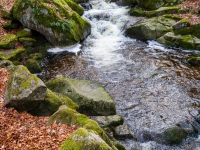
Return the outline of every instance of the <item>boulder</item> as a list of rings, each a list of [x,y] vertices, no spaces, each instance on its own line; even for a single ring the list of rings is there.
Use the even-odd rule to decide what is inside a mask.
[[[158,16],[160,17],[155,17],[138,22],[126,30],[125,33],[128,37],[134,38],[140,40],[155,40],[160,37],[164,35],[166,33],[171,31],[172,29],[172,27],[170,27],[176,23],[176,21],[175,20],[167,16]]]
[[[39,102],[45,100],[46,92],[47,89],[43,82],[38,78],[34,75],[30,73],[26,67],[19,65],[20,66],[16,66],[8,81],[7,86],[4,97],[5,102],[4,100],[6,106],[9,107],[13,107],[20,111],[29,111],[37,106]]]
[[[114,135],[115,138],[123,140],[124,139],[129,138],[133,138],[133,136],[132,136],[129,128],[128,125],[121,125],[119,126],[118,126],[115,128]]]
[[[80,128],[75,132],[63,143],[59,149],[60,150],[70,150],[74,149],[79,150],[117,150],[117,148],[114,149],[107,144],[99,135],[93,132],[91,132],[83,128]]]
[[[118,115],[115,115],[111,116],[96,116],[91,118],[96,121],[99,125],[101,127],[106,127],[117,126],[122,125],[124,121],[122,117]]]
[[[164,141],[168,144],[179,144],[182,140],[184,138],[187,136],[187,132],[183,129],[177,126],[174,127],[173,127],[166,129],[163,133],[163,137]]]
[[[173,29],[176,30],[181,30],[187,27],[190,27],[190,24],[188,18],[184,18],[182,19],[175,24],[173,25]]]
[[[90,115],[102,115],[106,116],[111,115],[115,115],[116,113],[115,102],[102,86],[98,83],[94,81],[86,80],[80,80],[65,78],[58,78],[53,80],[46,83],[47,87],[51,90],[55,92],[63,94],[67,96],[73,100],[73,101],[79,105],[79,107],[78,111],[85,114]]]
[[[1,50],[0,53],[0,60],[8,60],[15,61],[13,60],[21,61],[25,55],[26,52],[24,48],[20,48],[16,49],[6,50]]]
[[[56,112],[59,108],[61,105],[65,105],[72,109],[77,109],[78,107],[78,105],[74,103],[71,99],[66,96],[55,93],[48,89],[47,90],[47,94],[46,92],[45,100],[39,103],[38,106],[33,109],[28,113],[31,113],[32,115],[43,116],[49,116]]]
[[[188,59],[187,60],[187,61],[190,65],[195,66],[200,66],[200,57],[192,57]]]
[[[12,9],[13,15],[14,18],[21,22],[24,27],[37,31],[46,37],[46,38],[52,45],[57,46],[67,46],[75,44],[84,39],[89,33],[90,35],[91,28],[90,24],[85,20],[80,17],[82,16],[79,16],[83,14],[83,8],[82,8],[72,1],[70,0],[53,0],[48,2],[44,0],[36,1],[16,0]]]
[[[0,49],[14,49],[15,47],[15,45],[17,41],[17,36],[13,34],[7,34],[7,35],[0,37]]]
[[[100,136],[111,148],[115,150],[116,148],[111,140],[110,140],[102,129],[96,122],[90,119],[86,116],[77,112],[74,110],[66,106],[67,105],[61,105],[58,110],[51,116],[47,124],[48,125],[50,125],[56,121],[56,123],[60,123],[70,125],[77,125],[75,126],[79,128],[81,127],[85,129],[89,132],[92,132]]]
[[[40,73],[42,70],[40,66],[40,65],[37,60],[33,59],[30,58],[29,60],[28,58],[25,64],[25,65],[28,69],[30,72],[34,74],[35,73]]]
[[[19,42],[25,47],[30,47],[34,46],[34,45],[36,42],[36,40],[32,38],[25,37],[21,37],[20,39],[19,37]]]

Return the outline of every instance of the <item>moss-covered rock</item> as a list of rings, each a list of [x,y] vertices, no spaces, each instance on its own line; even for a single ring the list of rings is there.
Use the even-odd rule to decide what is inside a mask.
[[[34,53],[32,54],[31,55],[30,53],[29,58],[40,61],[43,57],[44,56],[40,53]]]
[[[187,61],[190,65],[195,66],[200,66],[200,57],[192,57],[188,59],[187,60]]]
[[[19,42],[25,47],[30,47],[34,46],[34,45],[36,42],[36,40],[32,38],[25,37],[21,37],[20,39],[19,37]]]
[[[18,38],[24,37],[28,37],[31,36],[31,30],[27,28],[24,28],[24,29],[18,32],[17,35]]]
[[[5,19],[12,20],[13,18],[12,13],[11,12],[4,9],[1,9],[0,12],[1,10],[1,15],[3,19]]]
[[[138,6],[148,10],[154,10],[164,6],[173,6],[180,3],[182,1],[180,0],[137,0],[138,4]]]
[[[113,150],[113,148],[108,145],[99,135],[93,132],[87,131],[87,130],[83,128],[80,128],[75,132],[63,143],[59,149],[60,150],[93,150]]]
[[[15,66],[11,61],[7,60],[0,60],[0,67],[2,68],[6,68],[9,72],[9,74],[13,74],[11,73],[15,70]]]
[[[56,112],[61,105],[65,105],[72,109],[77,109],[78,107],[78,105],[74,103],[71,99],[66,96],[55,93],[48,89],[47,90],[47,91],[46,95],[45,100],[39,103],[38,106],[29,112],[30,113],[34,115],[41,116],[49,116]]]
[[[18,29],[20,25],[19,24],[18,22],[10,20],[7,21],[2,23],[2,27],[5,29]]]
[[[82,127],[86,129],[87,131],[92,132],[100,136],[111,148],[116,149],[112,142],[110,140],[105,133],[101,128],[102,127],[99,127],[98,123],[90,119],[86,116],[77,112],[74,110],[69,108],[65,105],[63,105],[59,107],[58,111],[55,112],[50,118],[48,122],[48,125],[52,124],[55,120],[57,124],[58,123],[66,124],[71,125],[76,125],[78,127]]]
[[[37,60],[33,59],[28,59],[25,64],[25,65],[31,73],[40,73],[42,70],[40,66],[40,65]]]
[[[5,105],[8,107],[13,107],[17,109],[17,110],[24,111],[24,110],[28,111],[34,108],[38,105],[38,103],[44,100],[46,95],[46,87],[42,81],[34,75],[30,73],[26,67],[19,65],[20,66],[16,66],[8,81],[7,87],[5,92],[4,99]]]
[[[137,0],[122,0],[122,5],[125,6],[133,6],[137,4]]]
[[[166,33],[171,31],[172,29],[172,27],[170,27],[176,23],[176,21],[174,19],[170,18],[167,16],[162,16],[158,17],[155,17],[141,21],[137,23],[125,31],[125,34],[129,37],[141,40],[154,40],[162,36]]]
[[[184,49],[195,49],[195,46],[193,38],[191,35],[183,35],[185,36],[181,36],[176,39],[178,40],[176,40],[179,46]]]
[[[73,101],[79,105],[79,107],[78,111],[85,114],[92,115],[106,115],[104,116],[110,115],[114,115],[116,114],[116,110],[114,101],[111,97],[102,86],[98,83],[94,81],[86,80],[78,80],[66,78],[58,78],[53,80],[46,83],[47,87],[51,90],[55,92],[61,93],[67,96],[73,100]]]
[[[25,53],[26,53],[24,48],[17,48],[19,49],[4,50],[0,51],[0,59],[2,60],[6,60],[15,61],[18,60],[16,61],[21,61],[25,55]]]
[[[122,125],[124,121],[122,117],[118,115],[115,115],[111,116],[96,116],[91,119],[95,120],[99,125],[99,126],[104,127],[108,127]]]
[[[174,25],[173,24],[173,29],[176,30],[181,30],[185,28],[190,27],[190,23],[188,19],[189,18],[184,18],[179,21]]]
[[[163,132],[163,136],[164,140],[167,144],[179,144],[182,140],[184,138],[188,135],[187,134],[185,130],[179,127],[175,126],[176,127],[172,127],[167,129]]]
[[[17,36],[13,34],[7,34],[7,35],[0,37],[0,49],[14,49],[15,48],[15,44],[17,41]]]
[[[129,128],[128,125],[119,125],[121,126],[117,126],[114,131],[114,137],[118,139],[122,139],[133,138],[133,136],[132,136]]]
[[[23,26],[33,30],[37,31],[46,37],[46,38],[52,45],[57,46],[63,46],[72,45],[84,39],[89,33],[90,35],[91,28],[90,24],[79,16],[83,13],[83,9],[71,0],[53,0],[50,2],[45,1],[47,0],[34,1],[20,0],[16,0],[12,9],[14,18],[20,21],[23,25]]]
[[[190,30],[191,30],[191,34],[197,37],[198,38],[200,38],[200,31],[199,33],[200,29],[200,24],[194,24],[196,25],[191,25]]]

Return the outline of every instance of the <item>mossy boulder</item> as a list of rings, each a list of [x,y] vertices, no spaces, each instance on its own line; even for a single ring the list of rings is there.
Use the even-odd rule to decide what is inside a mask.
[[[184,18],[182,19],[175,24],[173,25],[173,29],[176,30],[181,30],[185,28],[190,27],[190,23],[188,19],[189,18]]]
[[[190,26],[191,34],[197,37],[198,38],[200,38],[200,31],[199,33],[200,29],[200,22],[199,24],[195,24]]]
[[[200,57],[192,57],[188,59],[187,60],[187,61],[190,65],[195,66],[200,66]]]
[[[80,80],[65,78],[58,78],[53,80],[46,83],[47,87],[51,90],[65,95],[72,99],[73,101],[79,105],[79,107],[78,111],[85,114],[90,115],[106,115],[104,116],[111,115],[115,115],[116,113],[115,102],[102,86],[98,83],[94,81],[86,80]]]
[[[58,110],[51,116],[47,124],[47,125],[51,125],[52,123],[56,121],[56,123],[60,123],[70,125],[76,125],[77,127],[81,127],[86,129],[87,131],[92,132],[100,136],[111,148],[116,149],[116,148],[113,143],[107,136],[103,130],[99,127],[98,123],[90,119],[86,116],[75,111],[76,110],[71,109],[65,105],[61,105]]]
[[[28,111],[34,108],[38,105],[38,103],[44,100],[46,95],[46,91],[47,89],[43,82],[37,77],[29,72],[27,68],[21,65],[17,66],[16,66],[8,81],[4,97],[4,102],[7,107],[13,107],[21,111]]]
[[[160,17],[155,17],[138,22],[131,27],[126,30],[125,32],[126,36],[137,39],[142,40],[155,40],[160,37],[164,35],[166,33],[171,31],[172,29],[172,27],[170,27],[176,23],[176,21],[175,20],[167,16],[158,16]]]
[[[180,3],[182,1],[180,0],[137,0],[138,4],[139,7],[149,10],[154,10],[164,6],[173,6]]]
[[[18,38],[24,37],[28,37],[31,36],[31,30],[27,28],[24,28],[24,29],[18,32],[17,35]]]
[[[32,53],[34,54],[30,54],[29,57],[29,58],[40,61],[43,57],[42,53]]]
[[[17,49],[5,50],[1,50],[0,53],[0,59],[2,60],[6,60],[15,61],[18,60],[16,61],[21,61],[25,55],[26,53],[25,49],[23,48],[19,48]]]
[[[0,60],[0,67],[2,68],[6,68],[9,72],[9,74],[13,74],[11,73],[15,70],[15,66],[11,61],[7,60]]]
[[[122,125],[124,121],[124,120],[121,116],[117,115],[114,115],[110,116],[96,116],[91,118],[96,121],[99,125],[99,126],[104,127],[108,127]]]
[[[87,21],[83,19],[80,15],[83,14],[83,9],[71,0],[53,0],[49,2],[45,0],[35,1],[20,0],[16,0],[12,9],[14,18],[20,21],[24,27],[37,31],[46,37],[46,38],[52,45],[57,46],[66,46],[75,44],[84,39],[91,31],[91,26]]]
[[[71,149],[78,150],[115,150],[107,144],[99,135],[93,132],[91,132],[83,128],[80,128],[75,132],[63,143],[59,149],[60,150],[73,150]],[[118,149],[116,148],[115,148],[116,150]]]
[[[117,126],[114,131],[114,137],[118,139],[122,139],[121,140],[129,138],[133,138],[133,136],[132,136],[129,128],[128,125],[119,125],[121,126]]]
[[[177,126],[173,127],[167,129],[163,132],[163,136],[164,140],[167,144],[179,144],[182,140],[184,138],[187,136],[187,132],[183,129]]]
[[[25,64],[25,65],[31,73],[40,73],[42,70],[40,66],[40,65],[37,60],[33,59],[28,59]]]
[[[181,36],[176,39],[178,40],[176,40],[179,46],[184,49],[195,49],[195,46],[193,38],[191,35],[183,35],[185,36]]]
[[[17,41],[17,36],[13,34],[7,34],[7,35],[0,37],[0,49],[14,49],[15,47],[15,45]]]
[[[78,105],[74,103],[71,99],[64,95],[59,94],[55,93],[48,89],[47,88],[47,92],[46,95],[45,100],[39,103],[38,106],[29,112],[30,113],[34,115],[41,116],[49,116],[56,112],[61,105],[65,105],[72,109],[77,109],[78,107]]]
[[[31,47],[35,45],[36,41],[35,39],[26,37],[21,37],[20,39],[19,37],[19,42],[25,47]]]
[[[3,19],[5,19],[12,20],[13,18],[12,13],[11,12],[4,9],[1,9],[0,12],[1,10],[1,15]]]

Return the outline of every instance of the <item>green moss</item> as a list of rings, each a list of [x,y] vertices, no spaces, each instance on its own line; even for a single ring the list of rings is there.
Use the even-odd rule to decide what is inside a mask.
[[[59,149],[60,150],[72,150],[70,149],[77,150],[106,150],[110,150],[110,148],[99,136],[94,134],[90,132],[89,132],[83,128],[79,128],[78,130],[69,137]]]
[[[164,140],[169,144],[179,144],[182,140],[184,138],[188,135],[187,134],[185,130],[181,128],[176,126],[177,127],[168,128],[168,129],[164,131],[163,136],[164,136]]]
[[[15,48],[15,44],[17,40],[17,39],[16,35],[12,34],[7,34],[7,35],[0,37],[0,48],[5,49],[11,49]]]
[[[18,48],[20,49],[8,50],[0,51],[0,59],[5,60],[17,61],[15,60],[20,61],[21,61],[25,55],[25,49],[23,48]]]
[[[49,126],[51,124],[55,121],[58,123],[61,123],[70,125],[74,125],[74,124],[78,126],[79,127],[83,126],[89,119],[88,118],[88,117],[82,114],[78,113],[74,110],[70,108],[68,108],[68,107],[64,105],[60,107],[58,111],[53,114],[50,118],[48,122]]]
[[[118,150],[126,150],[126,148],[118,142],[117,141],[113,142],[113,143]]]
[[[7,21],[3,23],[2,22],[2,27],[5,29],[15,29],[19,28],[19,23],[15,21],[10,20],[8,21]]]
[[[2,9],[1,11],[1,15],[3,19],[5,19],[12,20],[13,18],[12,13],[9,11]]]
[[[194,24],[196,25],[191,25],[190,30],[191,28],[191,34],[199,38],[200,38],[200,31],[199,33],[200,29],[200,24]]]
[[[17,36],[18,38],[30,36],[31,32],[30,29],[25,29],[21,30],[21,31],[17,33]]]
[[[32,53],[34,54],[30,54],[29,57],[29,58],[40,61],[43,57],[41,53]]]
[[[26,62],[25,66],[28,68],[31,73],[38,73],[42,71],[40,65],[37,60],[33,59],[28,59]]]
[[[195,46],[194,41],[191,35],[186,35],[182,36],[181,35],[178,39],[177,37],[177,42],[178,42],[180,47],[184,49],[195,49]]]

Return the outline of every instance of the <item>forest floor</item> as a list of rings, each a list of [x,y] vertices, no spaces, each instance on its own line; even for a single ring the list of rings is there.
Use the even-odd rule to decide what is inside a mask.
[[[44,150],[54,150],[58,149],[61,145],[64,140],[76,130],[76,126],[69,126],[62,124],[58,124],[54,123],[54,124],[50,126],[46,126],[46,122],[48,121],[49,117],[41,117],[33,116],[25,112],[18,112],[12,108],[7,108],[4,106],[3,97],[5,90],[7,81],[9,77],[9,74],[7,70],[3,68],[0,68],[0,149],[2,150],[27,149],[31,150],[35,149]],[[200,0],[182,0],[182,4],[178,5],[181,7],[189,10],[187,14],[181,14],[179,15],[182,19],[186,17],[190,20],[191,24],[195,24],[200,23],[200,17],[199,13],[200,9]],[[10,30],[4,30],[1,24],[6,21],[1,18],[1,12],[0,14],[0,37],[7,34],[12,33],[16,33],[21,29]],[[0,0],[0,5],[2,5],[4,9],[9,10],[11,9],[15,1],[16,0]]]

